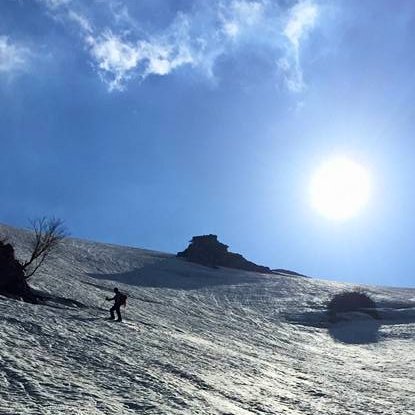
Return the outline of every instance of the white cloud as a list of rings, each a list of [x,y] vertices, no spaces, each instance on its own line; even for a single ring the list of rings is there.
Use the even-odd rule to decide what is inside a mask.
[[[222,29],[225,34],[231,38],[235,39],[239,35],[240,35],[248,28],[259,24],[263,20],[266,7],[266,3],[262,1],[233,0],[230,2],[220,4],[219,13],[219,17],[222,22]]]
[[[170,43],[167,39],[161,38],[150,41],[141,40],[134,43],[125,40],[109,31],[95,38],[91,35],[86,36],[86,40],[89,50],[102,79],[108,84],[109,90],[123,90],[125,82],[135,76],[144,78],[151,74],[158,75],[166,75],[179,66],[193,63],[193,58],[190,52],[186,46],[179,43]]]
[[[301,40],[307,36],[310,31],[314,28],[318,15],[318,7],[310,0],[305,0],[296,4],[290,11],[287,21],[283,30],[284,35],[288,41],[289,45],[285,56],[277,60],[277,65],[282,75],[286,85],[289,90],[297,93],[302,91],[305,87],[300,61],[300,54]]]
[[[68,13],[68,18],[74,22],[76,22],[84,32],[91,33],[93,32],[92,26],[89,20],[84,16],[78,13],[73,10],[69,10]]]
[[[298,49],[300,45],[300,41],[302,37],[306,35],[308,31],[314,27],[318,14],[318,10],[316,5],[310,1],[306,0],[299,3],[295,5],[292,9],[288,20],[283,32],[295,48]]]
[[[7,36],[0,36],[0,72],[12,74],[26,69],[28,64],[29,54],[29,50],[22,46],[12,43]]]
[[[306,86],[304,82],[302,70],[299,63],[298,59],[287,59],[287,57],[283,57],[277,60],[277,67],[280,73],[282,80],[289,91],[295,93],[299,93],[303,91]]]
[[[48,8],[52,9],[56,9],[69,4],[72,1],[70,0],[40,0],[43,1]]]
[[[148,63],[145,73],[146,76],[151,74],[166,75],[176,68],[186,64],[193,64],[194,59],[191,53],[185,45],[174,45],[159,43],[151,43],[143,42],[143,50]]]
[[[90,50],[91,55],[98,66],[98,69],[102,77],[108,84],[110,90],[117,89],[121,89],[122,83],[131,77],[131,70],[135,68],[141,59],[140,50],[133,45],[124,42],[111,32],[108,32],[95,39],[91,34],[85,38]]]
[[[224,21],[223,25],[223,29],[226,35],[232,38],[236,38],[240,32],[239,24],[234,21]]]
[[[300,92],[305,88],[300,61],[301,42],[314,27],[318,14],[318,7],[310,0],[301,0],[291,7],[281,6],[279,2],[268,0],[212,0],[197,2],[185,12],[178,12],[167,26],[157,28],[140,20],[141,16],[132,14],[125,3],[111,1],[99,3],[100,7],[105,7],[106,12],[97,17],[95,6],[75,0],[38,0],[44,3],[52,15],[62,21],[67,21],[77,25],[93,66],[110,90],[122,90],[132,78],[144,79],[151,75],[165,76],[177,69],[186,65],[198,70],[210,79],[215,80],[215,67],[218,57],[245,50],[245,46],[261,48],[267,51],[269,58],[277,61],[277,73],[291,92]]]

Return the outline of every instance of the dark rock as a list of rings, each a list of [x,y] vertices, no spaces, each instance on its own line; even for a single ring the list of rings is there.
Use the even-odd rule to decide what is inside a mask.
[[[4,295],[21,298],[26,301],[32,302],[36,302],[36,298],[32,292],[26,280],[23,267],[15,257],[14,249],[11,244],[0,241],[0,293]]]
[[[272,271],[273,273],[287,275],[299,277],[309,278],[311,278],[303,274],[289,270],[283,269],[273,269]]]
[[[228,246],[218,241],[217,235],[210,234],[193,237],[188,247],[183,251],[178,253],[177,256],[188,260],[188,261],[211,267],[217,267],[221,266],[231,268],[240,269],[248,271],[263,273],[272,273],[271,269],[267,267],[258,265],[245,259],[242,255],[230,252],[228,252]]]

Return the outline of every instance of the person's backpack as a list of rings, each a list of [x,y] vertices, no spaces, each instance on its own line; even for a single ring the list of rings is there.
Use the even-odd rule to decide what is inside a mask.
[[[124,305],[122,306],[126,307],[127,299],[127,295],[122,293],[120,293],[120,305]]]

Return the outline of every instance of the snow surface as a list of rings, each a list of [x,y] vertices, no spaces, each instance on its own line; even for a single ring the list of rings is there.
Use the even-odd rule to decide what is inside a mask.
[[[228,269],[212,269],[185,262],[168,254],[139,249],[67,239],[55,257],[31,283],[33,287],[49,295],[48,306],[28,304],[0,296],[1,319],[0,342],[0,414],[89,414],[220,414],[224,415],[273,414],[395,414],[406,415],[415,414],[415,289],[365,287],[381,307],[382,321],[376,321],[364,315],[346,315],[341,323],[329,324],[323,306],[333,294],[351,287],[345,284],[307,278],[258,274]],[[120,324],[105,320],[110,303],[103,301],[116,285],[129,295],[127,308],[123,311],[126,323]],[[28,233],[1,225],[0,232],[8,234],[22,256],[26,252]]]

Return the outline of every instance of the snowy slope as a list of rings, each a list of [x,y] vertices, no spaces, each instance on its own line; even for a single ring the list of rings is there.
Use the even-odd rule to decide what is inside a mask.
[[[344,284],[306,278],[263,275],[227,269],[215,270],[184,262],[171,255],[138,249],[67,239],[57,256],[31,283],[35,288],[50,294],[49,306],[26,304],[0,296],[1,321],[0,342],[0,414],[223,414],[245,415],[252,414],[415,414],[415,289],[401,289],[366,287],[382,308],[384,319],[379,323],[363,317],[354,323],[327,324],[323,305],[331,295],[348,287]],[[129,294],[125,325],[105,321],[109,304],[102,301],[115,285]],[[24,254],[27,241],[26,232],[0,226],[18,246],[20,255]]]

